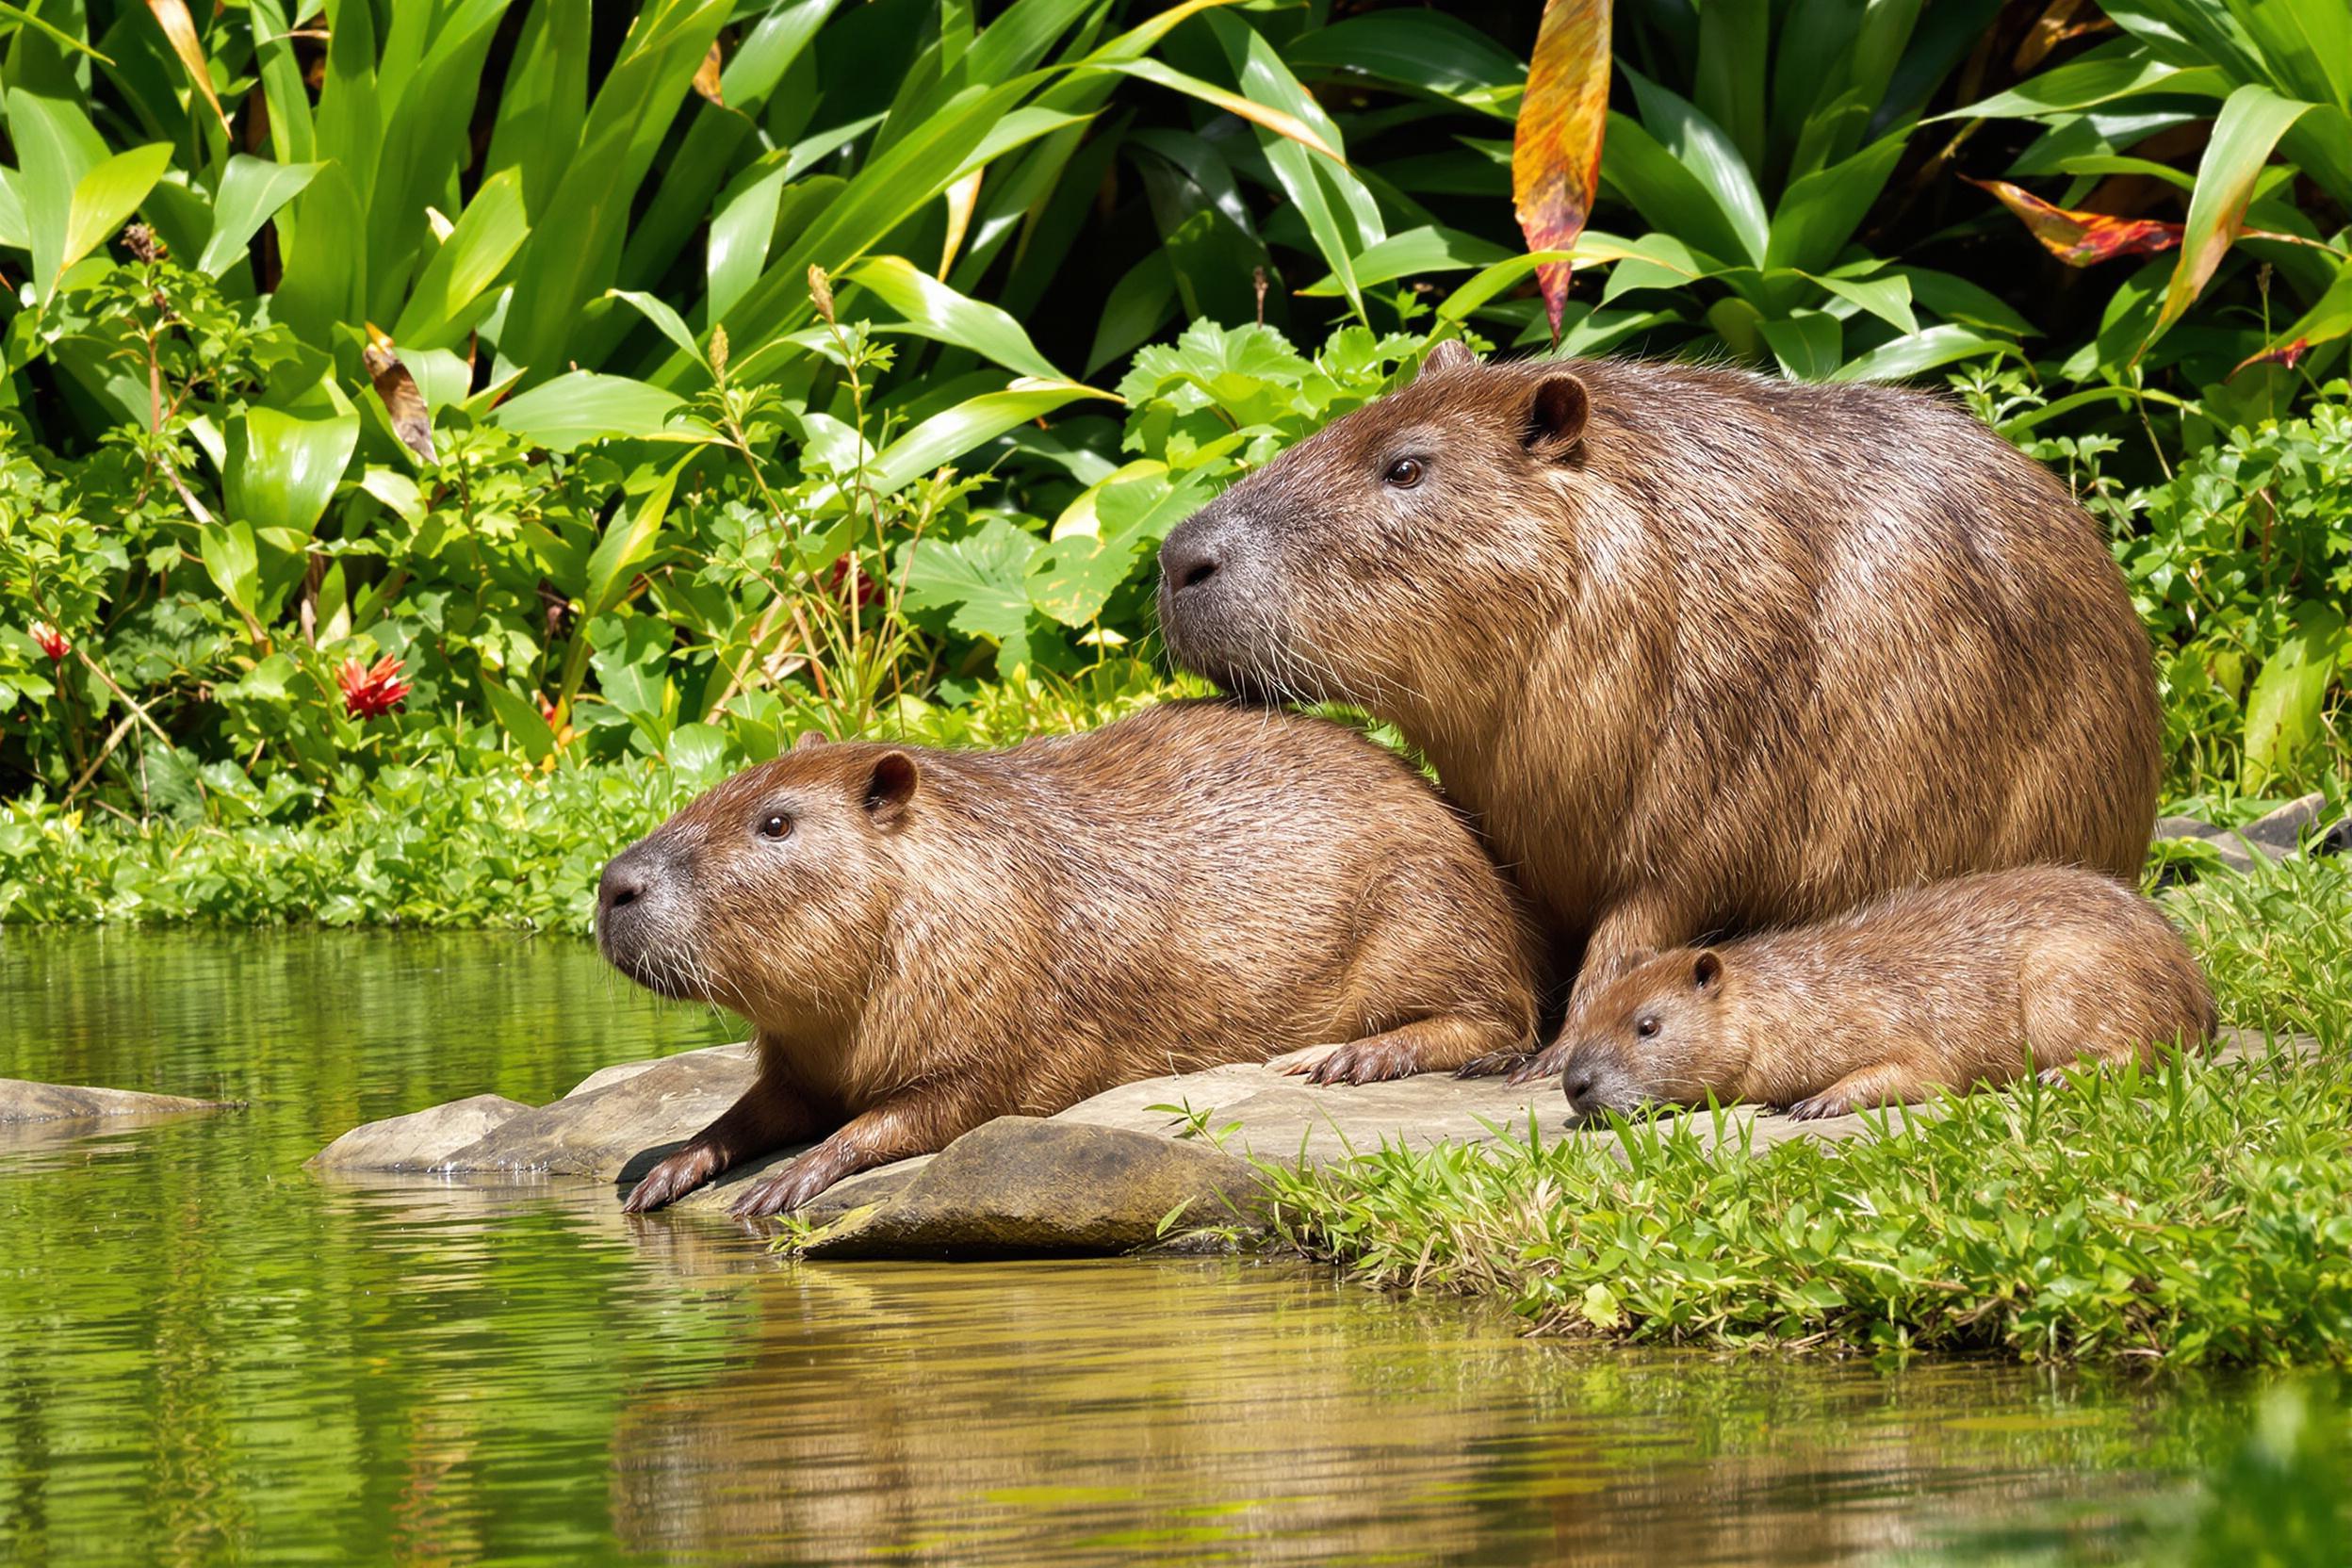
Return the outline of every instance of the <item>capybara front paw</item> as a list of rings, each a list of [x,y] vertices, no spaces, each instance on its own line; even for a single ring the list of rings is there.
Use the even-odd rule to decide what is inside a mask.
[[[1562,1074],[1570,1052],[1563,1042],[1556,1042],[1531,1057],[1524,1058],[1510,1074],[1507,1082],[1513,1086],[1524,1086],[1546,1080],[1556,1080]]]
[[[643,1213],[661,1208],[706,1184],[717,1171],[718,1161],[714,1152],[707,1147],[690,1146],[662,1162],[638,1182],[622,1205],[626,1213]]]
[[[1853,1108],[1844,1095],[1827,1092],[1797,1101],[1787,1106],[1786,1114],[1790,1119],[1799,1120],[1823,1119],[1847,1115]]]
[[[730,1215],[739,1219],[752,1219],[771,1217],[799,1209],[836,1183],[844,1172],[821,1148],[796,1157],[752,1186],[730,1207]]]
[[[1455,1070],[1457,1079],[1468,1079],[1513,1073],[1531,1059],[1526,1052],[1507,1051],[1487,1054],[1472,1060]]]
[[[1290,1052],[1269,1058],[1266,1064],[1270,1069],[1288,1075],[1300,1076],[1313,1074],[1320,1066],[1344,1048],[1338,1045],[1319,1045]]]
[[[1309,1082],[1320,1085],[1366,1085],[1409,1076],[1418,1066],[1410,1048],[1398,1043],[1377,1043],[1366,1040],[1342,1045],[1331,1050],[1308,1072]]]

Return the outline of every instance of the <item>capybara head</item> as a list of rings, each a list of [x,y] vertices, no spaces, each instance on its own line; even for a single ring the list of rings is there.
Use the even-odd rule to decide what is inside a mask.
[[[818,745],[807,735],[792,753],[735,775],[696,798],[608,863],[599,881],[596,930],[603,956],[630,978],[665,996],[724,1004],[763,1030],[782,1032],[812,1017],[832,1017],[868,993],[899,884],[891,839],[909,830],[920,814],[921,768],[909,752],[871,744]]]
[[[1530,601],[1530,586],[1558,574],[1564,488],[1574,477],[1588,411],[1587,385],[1563,365],[1483,366],[1458,341],[1438,345],[1413,384],[1342,418],[1233,487],[1170,531],[1160,551],[1159,608],[1164,634],[1175,662],[1240,694],[1275,698],[1353,701],[1379,708],[1391,698],[1447,685],[1481,663],[1479,640],[1492,639],[1496,653],[1544,607]]]
[[[1589,1125],[1649,1103],[1690,1104],[1702,1102],[1710,1091],[1727,1094],[1745,1068],[1728,1049],[1730,1030],[1723,1015],[1729,980],[1723,955],[1715,949],[1683,949],[1650,956],[1589,997],[1577,998],[1561,1035],[1570,1047],[1561,1079],[1573,1123]]]

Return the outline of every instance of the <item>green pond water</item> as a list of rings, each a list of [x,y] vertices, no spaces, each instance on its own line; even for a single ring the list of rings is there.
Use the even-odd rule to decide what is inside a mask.
[[[0,1075],[248,1100],[249,1109],[61,1140],[55,1127],[0,1130],[0,1562],[20,1563],[1104,1561],[1727,1563],[1983,1560],[1992,1552],[2130,1560],[2242,1429],[2251,1388],[1932,1362],[1891,1373],[1852,1364],[1575,1348],[1520,1338],[1508,1315],[1458,1302],[1384,1298],[1302,1266],[1229,1260],[942,1266],[784,1265],[724,1221],[622,1217],[607,1187],[324,1182],[301,1168],[319,1145],[354,1123],[482,1091],[543,1102],[604,1063],[727,1038],[727,1021],[627,990],[578,942],[490,936],[38,933],[0,931]]]

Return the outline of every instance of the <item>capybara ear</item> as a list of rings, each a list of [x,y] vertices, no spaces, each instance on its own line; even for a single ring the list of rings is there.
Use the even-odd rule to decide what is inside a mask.
[[[887,751],[875,758],[864,788],[863,807],[877,825],[891,829],[904,822],[919,781],[919,768],[914,759],[903,751]]]
[[[1422,369],[1424,373],[1472,368],[1479,363],[1477,355],[1462,340],[1450,338],[1440,342],[1431,348],[1424,358]]]
[[[794,752],[806,751],[825,743],[825,738],[820,730],[812,728],[802,731],[795,739],[791,749]]]
[[[1556,460],[1565,455],[1579,441],[1589,415],[1589,394],[1582,380],[1565,372],[1544,377],[1535,388],[1530,403],[1523,440],[1528,450],[1543,460]]]
[[[1694,988],[1703,993],[1709,992],[1720,985],[1724,970],[1720,955],[1712,950],[1702,950],[1693,959],[1692,975]]]

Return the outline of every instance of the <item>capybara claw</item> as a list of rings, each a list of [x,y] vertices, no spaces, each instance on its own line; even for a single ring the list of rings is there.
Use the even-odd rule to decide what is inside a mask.
[[[1290,1052],[1269,1058],[1266,1065],[1275,1070],[1292,1076],[1313,1076],[1336,1054],[1346,1048],[1339,1045],[1319,1045]]]
[[[645,1213],[661,1208],[707,1183],[716,1172],[716,1160],[707,1149],[688,1148],[662,1162],[638,1182],[622,1204],[624,1213]]]
[[[1412,1071],[1412,1064],[1403,1049],[1391,1046],[1375,1046],[1360,1042],[1335,1048],[1321,1059],[1308,1074],[1310,1082],[1318,1085],[1367,1085],[1405,1076]]]
[[[1493,1076],[1513,1072],[1529,1060],[1528,1054],[1521,1052],[1497,1052],[1479,1056],[1457,1069],[1454,1075],[1457,1079],[1469,1079]]]
[[[1799,1120],[1822,1119],[1846,1115],[1852,1108],[1841,1096],[1821,1095],[1793,1102],[1787,1108],[1785,1113],[1790,1119]]]
[[[1565,1065],[1567,1053],[1556,1045],[1529,1057],[1523,1058],[1506,1081],[1516,1087],[1545,1080],[1559,1078]]]

